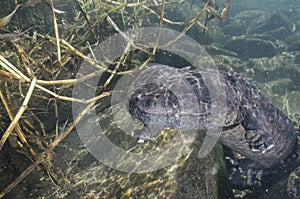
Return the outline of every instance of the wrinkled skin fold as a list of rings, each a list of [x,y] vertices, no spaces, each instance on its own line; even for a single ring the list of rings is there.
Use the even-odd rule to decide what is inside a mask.
[[[144,128],[132,131],[132,136],[138,136],[138,142],[142,143],[147,139],[153,139],[157,137],[162,129],[166,127],[170,128],[183,130],[200,129],[206,129],[211,125],[215,125],[214,118],[224,118],[223,130],[219,138],[220,142],[231,149],[252,160],[258,165],[268,167],[279,162],[288,156],[292,151],[296,141],[296,134],[292,123],[286,115],[277,108],[262,94],[257,86],[233,72],[218,71],[211,69],[201,69],[193,67],[177,68],[157,64],[146,69],[141,73],[138,76],[129,88],[126,100],[126,106],[131,115],[144,123]],[[220,92],[217,90],[211,90],[207,84],[206,80],[208,76],[213,76],[215,75],[217,79],[221,80],[225,91],[225,102],[224,107],[215,107],[211,100],[212,92]],[[221,110],[216,114],[212,114],[212,108]]]

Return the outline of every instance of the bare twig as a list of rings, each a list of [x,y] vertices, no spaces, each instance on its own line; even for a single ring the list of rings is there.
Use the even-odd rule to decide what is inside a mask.
[[[86,108],[82,111],[74,121],[65,132],[61,133],[49,146],[45,151],[40,154],[33,164],[31,165],[26,169],[11,183],[0,192],[0,198],[4,197],[7,193],[8,193],[17,185],[28,175],[41,163],[43,162],[48,153],[51,153],[56,146],[66,137],[67,137],[72,130],[78,123],[83,117],[85,114],[89,113],[89,112],[94,105],[96,101],[92,101],[94,102],[89,103]]]
[[[160,37],[160,33],[164,17],[164,12],[165,0],[162,0],[162,2],[161,6],[159,22],[158,27],[156,38],[153,48],[151,56],[149,56],[149,58],[143,62],[143,63],[140,67],[139,69],[143,69],[152,59],[155,56],[157,48],[159,43]]]
[[[26,81],[24,82],[31,82],[30,78],[29,78],[25,75],[19,70],[9,62],[3,57],[0,54],[0,65],[13,74],[17,79],[22,79]],[[35,86],[41,90],[49,94],[58,99],[68,101],[77,102],[86,104],[89,103],[94,100],[97,100],[99,96],[97,96],[91,99],[85,100],[87,99],[79,99],[63,96],[61,96],[50,90],[40,85],[36,84]],[[94,75],[98,73],[93,73]],[[109,95],[109,93],[106,94]]]
[[[26,33],[33,28],[35,27],[31,27],[26,30],[22,32],[18,33],[3,34],[0,34],[0,39],[14,39],[20,37]]]
[[[59,34],[58,30],[56,17],[53,3],[53,0],[49,0],[48,3],[50,3],[51,11],[52,11],[53,21],[54,28],[56,40],[57,52],[57,57],[58,63],[61,63],[61,54],[60,43]]]
[[[19,110],[12,122],[10,124],[6,131],[3,135],[0,141],[0,150],[1,150],[5,142],[17,124],[22,115],[25,111],[27,109],[27,105],[30,99],[34,89],[36,85],[36,78],[34,78],[31,82],[31,84],[22,105]]]
[[[178,40],[183,37],[188,30],[199,20],[199,18],[203,16],[207,10],[209,1],[205,4],[205,5],[200,13],[193,19],[192,19],[187,27],[184,27],[186,28],[172,40],[167,43],[164,45],[162,46],[165,48],[172,45]]]
[[[13,16],[20,6],[21,5],[17,5],[13,11],[8,15],[2,18],[0,18],[0,28],[8,24]]]
[[[125,48],[124,52],[120,58],[120,59],[114,69],[114,70],[116,73],[119,68],[122,62],[125,61],[130,48],[130,44],[128,43],[127,47]],[[114,74],[110,74],[109,78],[107,80],[104,84],[103,87],[106,88],[110,83],[114,76]]]
[[[226,0],[226,3],[224,7],[221,12],[221,15],[217,15],[218,19],[221,19],[219,20],[223,21],[227,18],[229,14],[229,10],[231,5],[231,0]]]
[[[126,41],[130,43],[130,45],[137,49],[141,50],[141,51],[146,53],[149,54],[149,52],[142,48],[136,45],[131,38],[130,38],[124,33],[120,30],[120,29],[113,21],[110,17],[111,16],[107,16],[107,22],[122,36]]]
[[[161,6],[160,17],[159,23],[158,26],[158,30],[156,40],[153,48],[152,55],[154,56],[156,52],[160,38],[160,34],[162,25],[163,24],[164,12],[165,0],[162,0]]]
[[[16,132],[22,143],[23,144],[24,144],[31,154],[31,155],[36,156],[36,154],[34,150],[32,149],[27,141],[25,136],[22,131],[20,126],[18,122],[15,127]],[[5,108],[8,115],[11,121],[13,121],[14,120],[14,116],[13,116],[12,112],[11,112],[6,99],[5,98],[1,90],[0,91],[0,98],[4,107]]]
[[[97,36],[92,25],[91,24],[91,23],[87,15],[87,14],[83,9],[79,1],[77,0],[75,0],[75,2],[79,8],[80,12],[82,13],[84,18],[88,24],[89,28],[92,33],[93,36],[96,41],[97,41]]]

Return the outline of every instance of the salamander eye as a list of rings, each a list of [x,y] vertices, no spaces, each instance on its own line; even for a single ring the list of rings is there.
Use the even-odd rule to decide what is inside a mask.
[[[139,95],[133,97],[133,100],[137,102],[142,101],[145,99],[145,96],[141,94],[137,94]]]

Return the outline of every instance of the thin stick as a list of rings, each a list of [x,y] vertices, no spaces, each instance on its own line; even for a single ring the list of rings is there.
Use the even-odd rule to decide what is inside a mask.
[[[107,2],[117,5],[124,7],[134,7],[139,5],[143,5],[146,1],[137,3],[125,3],[117,1],[114,1],[106,0]]]
[[[36,156],[36,155],[35,151],[31,148],[24,135],[19,124],[20,123],[17,123],[15,129],[17,133],[18,137],[19,137],[22,143],[23,144],[25,145],[31,154],[31,155]],[[10,119],[12,122],[14,119],[14,117],[9,107],[4,95],[3,94],[1,90],[0,91],[0,98],[5,109],[6,109],[6,113],[7,112]]]
[[[160,38],[161,28],[163,23],[164,13],[165,0],[162,0],[160,15],[160,19],[159,22],[157,35],[154,47],[152,53],[153,57],[155,55],[158,45]]]
[[[47,154],[51,152],[65,137],[67,137],[72,130],[78,123],[83,117],[85,114],[89,113],[91,109],[94,105],[96,101],[94,101],[87,105],[87,106],[77,117],[74,121],[69,127],[66,131],[59,135],[49,146],[45,151],[41,153],[32,165],[31,165],[26,169],[11,183],[0,192],[0,198],[4,197],[7,193],[8,193],[17,185],[28,175],[33,171],[35,167],[36,167],[41,163],[43,162],[45,157],[47,157]]]
[[[96,68],[100,69],[103,71],[117,75],[131,74],[135,72],[136,70],[133,69],[133,70],[118,72],[116,72],[112,70],[108,69],[108,68],[104,63],[97,61],[96,61],[85,55],[81,52],[75,48],[69,43],[65,40],[64,39],[60,39],[62,46],[70,50],[80,57],[84,59],[86,61],[92,65]],[[54,42],[55,38],[47,36],[39,35],[40,36],[47,39]],[[146,53],[148,54],[150,53],[146,51],[143,49],[139,49],[142,50]],[[99,63],[101,64],[98,64]]]
[[[55,13],[53,2],[53,0],[51,0],[49,1],[52,13],[53,18],[53,22],[55,34],[56,40],[57,52],[57,54],[58,58],[57,56],[58,63],[61,63],[61,56],[60,41],[59,36],[57,23]]]
[[[1,70],[0,69],[0,74],[6,76],[10,78],[15,78],[15,76],[8,72]],[[2,64],[4,64],[3,61]],[[1,66],[1,61],[0,64]]]
[[[197,23],[198,19],[206,12],[208,6],[209,0],[205,5],[201,12],[193,19],[191,20],[189,25],[181,32],[174,39],[170,41],[166,44],[161,47],[164,47],[165,48],[172,45],[178,40],[183,37],[188,30],[196,23]]]
[[[12,43],[12,44],[15,48],[19,55],[19,59],[21,63],[23,62],[27,62],[25,63],[24,64],[24,65],[28,75],[29,75],[29,77],[33,78],[34,76],[33,72],[29,66],[28,67],[29,59],[28,60],[29,56],[27,55],[22,47],[16,43]]]
[[[92,32],[93,36],[96,41],[98,40],[97,37],[97,36],[92,25],[91,24],[91,23],[87,15],[87,14],[83,9],[79,1],[77,0],[75,0],[75,2],[79,8],[79,9],[87,23],[91,32]]]
[[[30,82],[31,80],[14,66],[3,57],[0,54],[0,65],[4,67],[5,69],[14,74],[17,79],[23,79],[27,82]],[[37,84],[34,86],[49,94],[58,99],[68,101],[77,102],[86,104],[98,98],[96,97],[93,98],[88,100],[84,99],[79,99],[63,96],[61,96],[46,88],[38,84]],[[116,74],[113,70],[112,72],[115,74]],[[95,75],[97,73],[91,73]],[[79,80],[74,80],[75,82]],[[62,81],[64,80],[59,80]],[[81,80],[82,82],[82,79]]]
[[[225,6],[222,10],[221,15],[217,16],[221,21],[223,21],[227,18],[229,14],[229,10],[231,5],[231,0],[226,0],[226,2]]]
[[[57,99],[54,99],[53,101],[55,116],[55,135],[57,138],[59,131],[59,115],[58,110]]]
[[[42,85],[59,85],[68,84],[72,85],[76,83],[79,80],[77,79],[66,79],[64,80],[49,80],[51,81],[45,80],[37,80],[37,84]],[[6,76],[10,78],[14,78],[17,79],[15,75],[18,75],[16,74],[14,75],[8,72],[1,70],[0,69],[0,74]],[[20,78],[21,80],[21,77]]]
[[[142,65],[141,65],[139,69],[143,69],[152,59],[155,55],[158,45],[159,42],[161,29],[163,21],[164,16],[164,12],[165,0],[162,0],[160,15],[159,25],[158,26],[158,30],[155,42],[153,49],[152,54],[148,59],[144,61]]]
[[[37,80],[37,84],[42,85],[53,85],[66,84],[70,84],[70,85],[74,84],[79,80],[75,79],[68,79],[64,80],[53,80],[49,81],[45,80]]]
[[[0,198],[4,197],[4,196],[8,193],[18,184],[29,174],[33,171],[33,169],[43,161],[43,158],[39,157],[41,158],[39,158],[30,166],[21,173],[13,182],[3,189],[0,193]]]
[[[13,65],[3,57],[0,54],[0,65],[10,72],[14,75],[15,75],[17,79],[21,79],[23,78],[26,82],[30,82],[31,81],[30,78],[25,75]]]
[[[12,74],[15,78],[19,79],[22,79],[22,77],[17,73],[9,67],[1,60],[0,61],[0,66],[1,66],[6,69],[6,70],[10,72],[10,74]],[[0,60],[2,56],[0,54]]]
[[[15,12],[17,11],[20,6],[21,5],[17,5],[13,11],[8,15],[2,18],[0,18],[0,28],[8,24],[13,16],[14,16]]]
[[[127,56],[126,55],[130,49],[130,43],[127,43],[127,45],[124,51],[124,52],[120,58],[120,59],[114,69],[114,71],[117,71],[119,68],[121,64],[121,63],[125,61]],[[110,75],[110,76],[104,84],[103,87],[105,90],[107,86],[108,86],[115,75],[113,74]]]
[[[163,21],[170,24],[177,25],[183,25],[189,23],[187,22],[180,22],[172,21],[166,18],[163,18]],[[160,19],[160,14],[157,14],[154,10],[149,7],[143,5],[142,7],[147,10],[149,11]]]
[[[130,45],[137,49],[142,50],[140,51],[147,53],[147,54],[150,52],[145,51],[143,48],[136,46],[132,39],[128,37],[125,33],[123,33],[120,29],[114,22],[110,17],[108,14],[107,18],[107,22],[122,36],[126,41],[130,43]]]
[[[13,120],[10,124],[6,131],[3,135],[0,141],[0,150],[1,150],[5,142],[17,124],[22,115],[25,111],[27,108],[28,103],[30,99],[36,84],[36,78],[32,78],[34,79],[31,82],[31,84],[25,98],[21,107]]]

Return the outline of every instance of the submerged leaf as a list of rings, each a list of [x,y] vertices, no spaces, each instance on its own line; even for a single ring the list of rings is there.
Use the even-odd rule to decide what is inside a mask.
[[[50,7],[51,7],[51,1],[49,0],[29,0],[29,1],[23,4],[22,6],[23,8],[31,6],[35,6],[37,4],[44,3]],[[65,11],[62,11],[54,8],[54,12],[59,14],[66,13]]]
[[[15,13],[20,6],[21,5],[17,5],[13,11],[14,12],[12,12],[8,15],[0,19],[0,28],[8,24]]]
[[[20,37],[33,28],[35,27],[31,27],[26,30],[22,32],[18,33],[3,34],[0,34],[0,39],[14,39]]]

